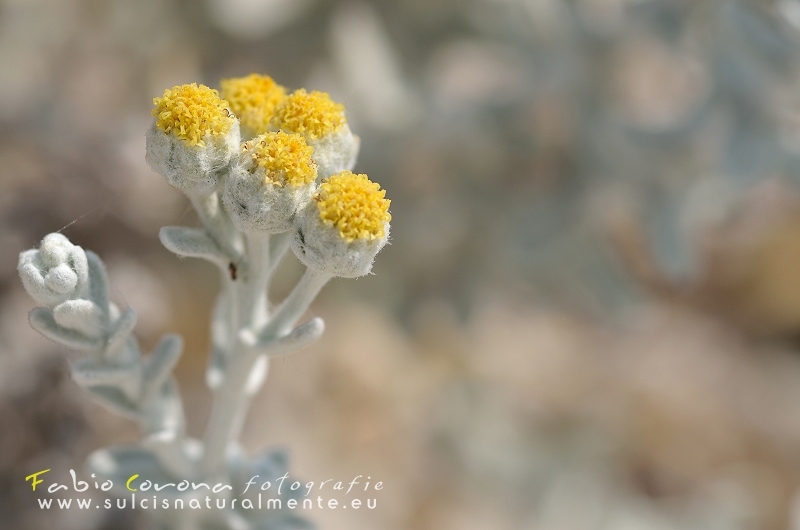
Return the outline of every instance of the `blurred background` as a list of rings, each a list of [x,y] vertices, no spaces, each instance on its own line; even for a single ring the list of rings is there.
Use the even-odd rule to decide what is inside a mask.
[[[33,303],[23,292],[15,270],[18,253],[60,228],[73,242],[100,254],[108,265],[116,300],[139,312],[138,336],[147,350],[167,331],[181,332],[188,343],[177,372],[187,407],[190,434],[200,435],[211,400],[203,382],[210,310],[218,287],[216,272],[207,263],[176,259],[157,242],[161,225],[199,225],[185,198],[146,167],[143,143],[153,97],[175,84],[201,82],[216,88],[220,78],[265,72],[287,87],[325,90],[347,105],[351,128],[363,138],[358,170],[383,184],[392,200],[392,244],[378,256],[372,277],[331,282],[311,310],[327,320],[327,333],[316,346],[274,363],[266,386],[254,403],[243,441],[248,450],[288,447],[294,474],[306,480],[347,480],[360,474],[385,482],[375,510],[309,512],[321,530],[557,530],[800,529],[800,0],[0,0],[0,529],[145,529],[147,522],[138,512],[41,512],[23,477],[49,467],[62,478],[101,445],[136,441],[136,427],[96,406],[70,382],[66,363],[73,355],[38,336],[25,322]],[[288,292],[302,270],[292,256],[278,273],[275,302]]]

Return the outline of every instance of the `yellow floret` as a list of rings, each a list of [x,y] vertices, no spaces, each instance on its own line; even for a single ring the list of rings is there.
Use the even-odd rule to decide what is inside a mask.
[[[227,135],[235,120],[227,102],[219,97],[218,91],[205,86],[194,83],[178,86],[165,90],[162,97],[153,99],[154,109],[150,112],[156,119],[156,126],[167,134],[173,134],[190,146],[205,147],[204,139],[207,135],[220,136]]]
[[[286,97],[286,91],[284,87],[278,84],[269,76],[252,73],[246,77],[224,79],[220,82],[222,98],[229,102],[231,109],[240,120],[241,124],[258,134],[265,133],[268,129],[276,108]]]
[[[363,174],[355,174],[350,171],[344,171],[332,176],[321,184],[319,190],[313,197],[317,204],[320,218],[326,225],[338,228],[341,237],[349,243],[356,239],[372,240],[385,237],[385,223],[391,220],[391,215],[388,211],[391,200],[385,199],[385,190],[381,189],[379,184],[371,181]]]
[[[265,133],[243,144],[242,150],[250,155],[257,166],[265,169],[265,183],[281,186],[288,184],[294,186],[300,186],[314,182],[317,176],[316,166],[312,159],[313,148],[307,145],[304,138],[298,134],[290,134],[281,131]]]
[[[337,131],[347,122],[344,113],[344,105],[334,102],[326,92],[313,91],[308,93],[303,89],[299,89],[286,98],[276,110],[273,125],[278,128],[286,131],[301,134],[311,140],[315,140]]]

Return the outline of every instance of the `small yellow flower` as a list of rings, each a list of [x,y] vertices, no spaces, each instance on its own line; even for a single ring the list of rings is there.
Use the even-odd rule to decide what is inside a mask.
[[[284,100],[277,108],[272,122],[275,127],[289,132],[302,134],[309,140],[316,140],[339,131],[347,122],[344,112],[344,105],[334,102],[327,93],[316,91],[308,92],[304,89],[298,89]]]
[[[321,184],[319,190],[313,198],[316,202],[320,219],[327,225],[338,228],[340,236],[349,243],[357,239],[371,240],[385,237],[385,225],[392,219],[389,212],[390,200],[385,198],[385,190],[381,189],[379,184],[371,181],[363,174],[355,174],[350,171],[344,171],[332,176]]]
[[[279,186],[286,184],[293,186],[302,186],[314,182],[317,176],[316,167],[312,159],[313,149],[307,145],[304,138],[298,134],[290,134],[280,131],[265,133],[243,144],[242,149],[243,153],[248,153],[257,166],[265,170],[265,182]]]
[[[166,134],[173,134],[189,146],[205,147],[205,140],[208,135],[219,137],[227,135],[235,121],[234,116],[229,109],[228,103],[219,97],[219,92],[206,86],[193,83],[178,86],[165,90],[163,96],[154,98],[153,103],[155,107],[150,113],[156,118],[156,126]]]
[[[268,131],[276,108],[286,97],[286,91],[284,87],[278,84],[269,76],[252,73],[248,76],[244,77],[224,79],[220,82],[222,98],[230,103],[231,109],[239,119],[242,126],[248,128],[254,136]]]

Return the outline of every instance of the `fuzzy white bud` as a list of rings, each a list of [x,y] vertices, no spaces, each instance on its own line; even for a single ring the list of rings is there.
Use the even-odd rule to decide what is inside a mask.
[[[88,291],[89,275],[86,255],[82,248],[73,244],[63,235],[53,232],[43,239],[39,249],[33,249],[21,253],[18,264],[18,271],[24,286],[29,295],[38,303],[51,308],[65,301],[84,297]]]

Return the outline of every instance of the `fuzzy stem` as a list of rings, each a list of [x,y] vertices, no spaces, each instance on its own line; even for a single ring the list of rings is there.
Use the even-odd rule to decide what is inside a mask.
[[[259,350],[250,346],[237,336],[230,363],[223,382],[216,392],[204,439],[203,471],[210,475],[216,475],[224,472],[225,456],[230,444],[238,438],[243,427],[250,399],[246,389],[249,377],[260,354]],[[286,333],[293,327],[331,276],[327,274],[308,269],[304,275],[264,328],[260,335],[277,338]]]
[[[248,400],[245,392],[245,388],[253,363],[247,354],[248,348],[237,338],[223,382],[215,393],[211,412],[207,425],[203,441],[204,449],[202,464],[203,472],[211,476],[224,472],[223,465],[229,444],[235,440],[243,425]]]
[[[293,232],[285,232],[274,236],[271,240],[269,249],[270,255],[270,261],[269,278],[271,278],[280,263],[288,250],[290,248],[293,235]]]
[[[246,415],[247,401],[245,387],[254,363],[248,354],[251,348],[239,338],[240,331],[261,326],[267,317],[267,301],[266,286],[269,270],[269,235],[246,234],[248,261],[237,280],[227,276],[223,279],[231,299],[232,314],[218,313],[215,318],[228,319],[227,328],[232,335],[228,347],[225,375],[222,382],[215,392],[214,399],[204,438],[203,471],[210,474],[221,472],[227,450],[231,442],[235,440],[241,430]]]
[[[263,338],[276,339],[288,333],[295,325],[325,284],[332,278],[330,274],[307,268],[305,273],[291,293],[278,308],[269,322],[259,334]]]
[[[248,258],[248,265],[245,280],[241,285],[242,297],[242,316],[241,327],[246,327],[252,330],[257,329],[265,323],[267,318],[267,286],[272,268],[270,252],[270,234],[246,234]]]

